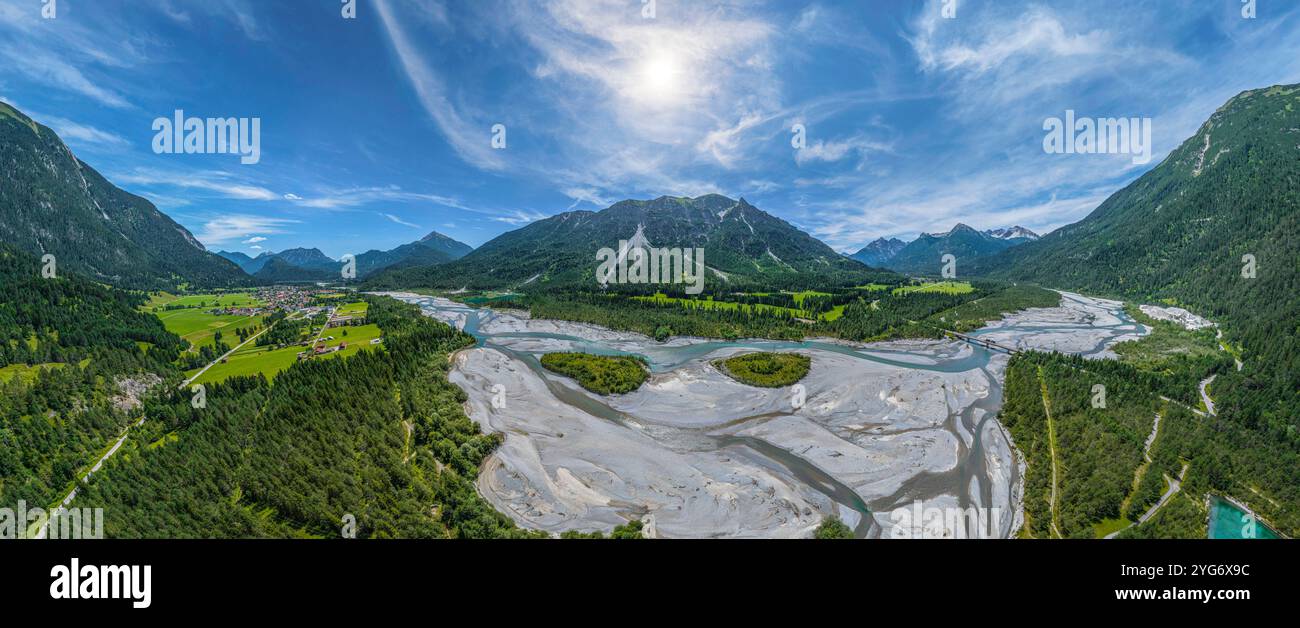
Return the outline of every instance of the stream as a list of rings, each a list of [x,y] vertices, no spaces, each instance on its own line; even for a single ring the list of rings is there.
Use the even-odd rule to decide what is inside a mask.
[[[659,536],[750,537],[807,537],[824,516],[837,515],[862,539],[890,536],[890,514],[918,502],[942,508],[976,509],[996,536],[1011,536],[1020,522],[1021,460],[995,418],[1002,404],[1002,381],[1009,356],[963,341],[905,341],[865,344],[818,338],[801,341],[674,339],[662,344],[641,335],[574,323],[532,320],[518,312],[478,309],[440,298],[393,292],[431,316],[463,329],[478,340],[475,347],[456,354],[450,379],[468,393],[467,413],[487,430],[504,432],[507,442],[485,462],[478,484],[484,497],[523,526],[551,531],[606,529],[638,517]],[[1068,352],[1105,359],[1114,343],[1147,333],[1114,302],[1064,293],[1061,307],[1020,311],[973,333],[1007,346]],[[593,394],[540,366],[540,355],[557,350],[640,357],[649,363],[652,376],[639,391],[610,397]],[[718,373],[711,361],[750,351],[796,352],[813,357],[804,406],[791,403],[791,390],[748,388]],[[968,521],[966,530],[948,530],[945,535],[974,536],[977,532]]]

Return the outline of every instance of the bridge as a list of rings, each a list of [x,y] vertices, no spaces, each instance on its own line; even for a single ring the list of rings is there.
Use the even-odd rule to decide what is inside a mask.
[[[1019,354],[1019,350],[988,340],[948,330],[944,330],[945,335],[951,336],[959,339],[985,348],[989,350],[1002,352],[1011,355]]]

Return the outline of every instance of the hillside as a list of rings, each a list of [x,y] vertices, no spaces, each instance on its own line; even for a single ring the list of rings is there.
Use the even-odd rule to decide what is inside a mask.
[[[994,231],[982,232],[959,222],[950,232],[935,234],[923,234],[900,250],[883,265],[896,271],[922,275],[939,275],[943,265],[942,256],[950,254],[956,258],[958,273],[965,274],[975,260],[1030,241],[1035,237],[1032,233],[1019,227]]]
[[[651,246],[666,248],[704,248],[706,289],[735,289],[747,286],[809,287],[864,282],[879,273],[842,256],[818,240],[741,199],[737,201],[718,195],[708,195],[695,198],[665,197],[647,201],[625,200],[599,212],[577,211],[559,214],[497,237],[461,259],[442,266],[403,269],[382,273],[366,284],[370,287],[507,288],[594,287],[598,249],[617,249],[620,241],[629,240],[641,229]]]
[[[253,281],[234,264],[206,251],[190,232],[157,209],[151,202],[115,187],[90,166],[79,160],[56,134],[5,103],[0,103],[0,242],[10,243],[33,255],[55,254],[58,268],[131,288],[166,289],[182,284],[216,287],[250,285]]]
[[[872,267],[884,267],[886,263],[892,259],[908,245],[904,242],[896,238],[887,239],[879,238],[864,247],[850,257],[862,263]]]
[[[1250,487],[1266,484],[1272,498],[1292,504],[1300,503],[1300,477],[1296,472],[1300,440],[1300,320],[1300,216],[1300,86],[1277,86],[1244,92],[1225,103],[1195,133],[1160,164],[1106,200],[1092,214],[1039,240],[986,259],[973,271],[987,275],[1139,301],[1174,303],[1220,322],[1227,347],[1240,348],[1244,369],[1221,373],[1212,386],[1218,414],[1213,441],[1237,444],[1255,454],[1236,461],[1237,469],[1221,471]],[[1255,278],[1243,277],[1249,257],[1255,258]]]
[[[366,277],[383,270],[394,267],[429,266],[446,263],[463,257],[472,251],[472,247],[435,231],[415,242],[405,244],[387,251],[371,250],[357,256],[357,267],[358,277]]]

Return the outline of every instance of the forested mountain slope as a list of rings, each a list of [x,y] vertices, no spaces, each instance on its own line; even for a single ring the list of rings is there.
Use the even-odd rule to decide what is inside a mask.
[[[78,159],[56,134],[5,103],[0,103],[0,241],[35,255],[54,254],[60,268],[100,280],[134,288],[162,289],[184,284],[218,287],[252,284],[252,280],[233,263],[209,252],[186,230],[146,200],[115,187],[92,168]]]
[[[142,298],[73,276],[51,279],[41,277],[39,260],[0,243],[0,285],[5,289],[0,304],[0,503],[15,505],[22,499],[32,507],[49,507],[70,489],[78,471],[83,471],[137,415],[132,399],[139,398],[138,392],[180,375],[171,363],[179,353],[182,340],[165,330],[158,318],[136,311]]]
[[[1277,86],[1242,93],[1226,103],[1189,139],[1152,170],[1110,198],[1084,220],[990,259],[977,270],[991,276],[1138,300],[1169,300],[1224,323],[1225,339],[1244,348],[1246,369],[1215,383],[1221,411],[1300,442],[1300,312],[1300,152],[1300,86]],[[1243,278],[1249,257],[1254,256],[1255,278]]]
[[[977,259],[997,253],[1020,244],[1032,241],[1032,233],[1022,228],[999,230],[997,236],[992,232],[982,232],[959,222],[950,232],[935,234],[923,234],[902,248],[885,263],[885,267],[902,272],[920,275],[938,276],[944,264],[943,255],[953,255],[957,261],[959,274]]]
[[[1300,249],[1300,85],[1246,91],[1228,101],[1190,138],[1153,169],[1106,201],[1084,220],[982,262],[974,273],[1144,302],[1172,302],[1220,322],[1226,346],[1241,354],[1244,368],[1221,371],[1211,387],[1218,416],[1207,419],[1197,440],[1205,449],[1190,473],[1213,471],[1215,479],[1204,483],[1222,489],[1227,485],[1294,533],[1300,524]]]
[[[703,248],[708,289],[761,285],[795,286],[840,285],[870,280],[873,270],[840,255],[819,240],[742,200],[737,201],[718,195],[708,195],[695,198],[665,197],[647,201],[625,200],[599,212],[581,211],[562,213],[499,236],[457,261],[432,268],[410,268],[380,274],[367,285],[376,288],[425,287],[457,288],[552,287],[595,287],[596,252],[602,248],[618,249],[620,241],[631,240],[641,227],[651,246],[665,248]]]

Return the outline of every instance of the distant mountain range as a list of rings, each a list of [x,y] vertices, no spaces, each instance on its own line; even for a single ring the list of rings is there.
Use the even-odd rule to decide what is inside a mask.
[[[837,284],[864,280],[876,272],[839,254],[819,240],[746,202],[717,195],[707,195],[693,198],[667,196],[645,201],[625,200],[598,212],[576,211],[562,213],[499,236],[460,259],[440,266],[397,269],[383,272],[366,284],[371,287],[507,288],[561,286],[597,287],[595,274],[598,263],[596,255],[601,248],[614,248],[640,231],[654,248],[703,248],[707,283],[732,288],[755,285],[792,287]]]
[[[339,280],[343,262],[329,257],[316,248],[295,248],[279,252],[263,252],[255,258],[241,252],[218,251],[218,255],[236,264],[245,272],[266,283]],[[386,251],[372,250],[356,256],[357,278],[363,278],[390,267],[403,267],[415,265],[437,265],[458,259],[474,249],[469,246],[437,232],[432,232],[420,240]]]
[[[146,200],[115,187],[91,167],[78,159],[56,133],[5,103],[0,103],[0,240],[38,257],[53,253],[58,271],[78,273],[97,280],[140,289],[174,289],[180,285],[220,287],[251,285],[254,281],[234,264],[208,252],[193,235]]]
[[[978,259],[1039,238],[1037,234],[1023,227],[1000,228],[981,232],[960,222],[951,230],[945,233],[923,234],[909,244],[895,238],[888,240],[881,238],[869,244],[851,257],[868,265],[887,268],[905,273],[935,275],[941,271],[943,255],[952,254],[957,258],[959,273],[963,267]]]
[[[872,267],[882,267],[906,247],[907,243],[895,238],[887,239],[879,238],[849,257]]]

